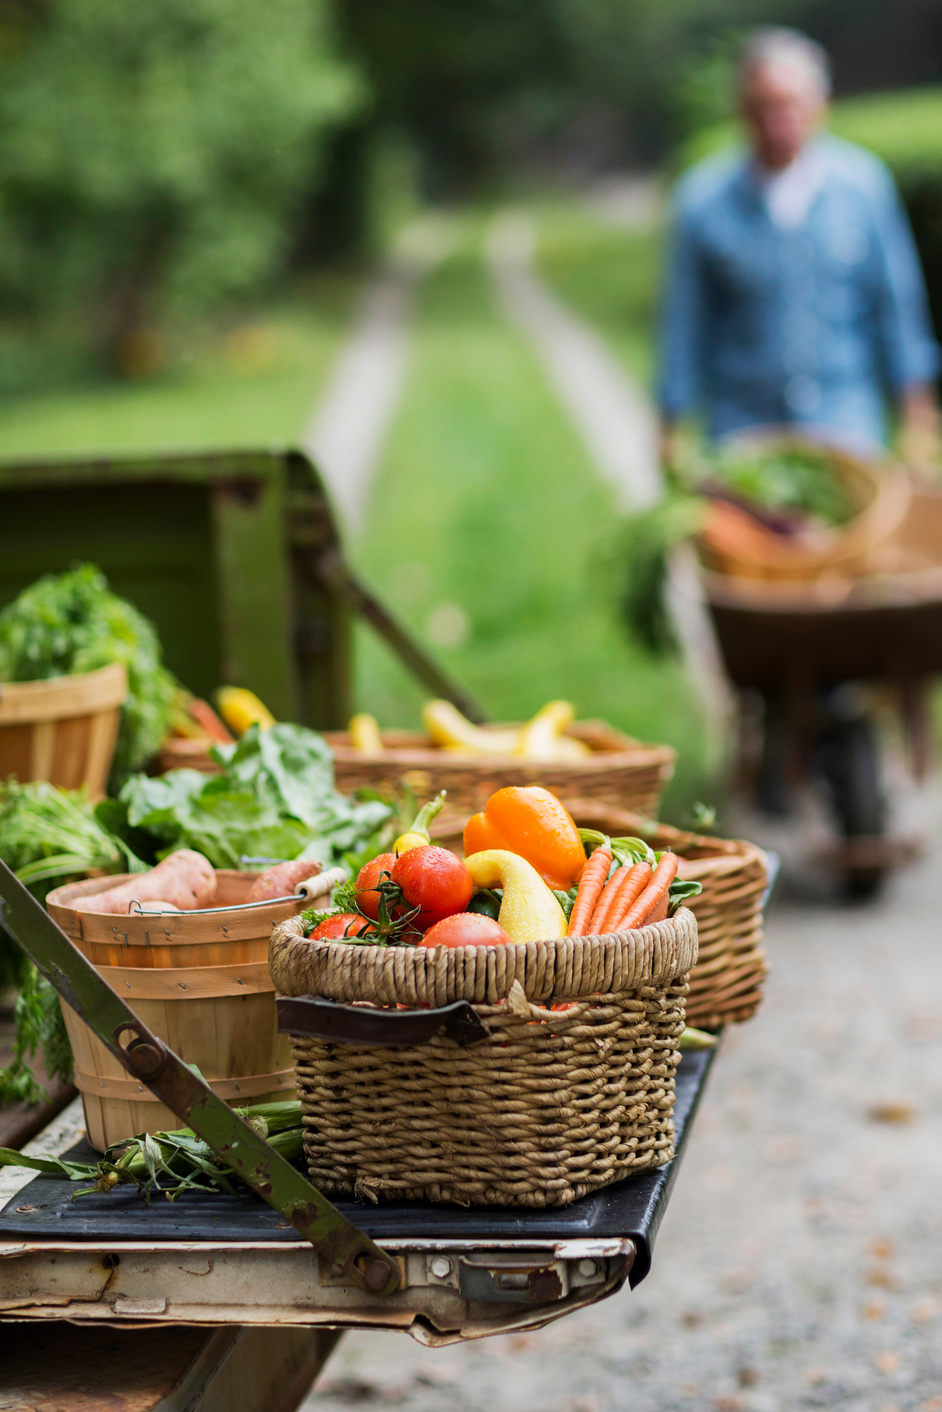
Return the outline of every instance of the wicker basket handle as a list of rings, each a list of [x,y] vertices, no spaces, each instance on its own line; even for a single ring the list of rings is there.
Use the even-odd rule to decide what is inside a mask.
[[[424,1043],[433,1038],[443,1026],[462,1048],[487,1039],[491,1034],[470,1003],[462,1000],[436,1009],[410,1010],[375,1009],[361,1006],[346,1005],[309,994],[301,997],[279,997],[277,1003],[279,1032],[306,1036],[371,1048],[403,1049]]]

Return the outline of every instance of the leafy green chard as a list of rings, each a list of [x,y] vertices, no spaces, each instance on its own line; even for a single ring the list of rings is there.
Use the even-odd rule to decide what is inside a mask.
[[[669,911],[671,916],[680,905],[698,895],[702,892],[702,884],[693,880],[686,880],[676,877],[671,883],[668,891]]]
[[[304,727],[281,723],[264,732],[252,725],[237,745],[213,747],[222,772],[211,777],[194,770],[177,770],[159,778],[137,775],[128,780],[116,800],[99,806],[99,817],[132,844],[145,834],[159,855],[184,846],[203,853],[217,867],[238,867],[242,856],[317,859],[327,867],[343,861],[344,855],[367,847],[393,814],[390,806],[378,800],[355,802],[335,790],[332,753],[321,735]]]
[[[92,565],[84,565],[60,575],[47,575],[34,582],[0,613],[0,681],[23,681],[91,671],[118,661],[126,666],[129,692],[123,706],[112,768],[111,786],[115,789],[130,772],[141,768],[158,750],[169,729],[176,683],[162,663],[160,644],[154,627],[133,605],[111,592],[103,574]]]
[[[836,473],[833,455],[828,450],[796,445],[755,449],[750,453],[731,450],[715,458],[710,467],[722,481],[740,496],[766,509],[812,517],[831,525],[844,525],[855,513],[854,499]]]
[[[559,902],[568,923],[575,903],[578,890],[577,885],[573,885],[566,891],[558,889],[553,889],[554,895]]]

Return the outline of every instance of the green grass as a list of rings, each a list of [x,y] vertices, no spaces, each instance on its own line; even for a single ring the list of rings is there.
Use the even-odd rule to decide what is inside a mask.
[[[464,242],[429,281],[421,295],[412,369],[356,557],[360,567],[389,603],[422,634],[453,605],[466,613],[470,628],[466,642],[434,649],[497,719],[523,719],[552,697],[571,699],[582,716],[600,715],[641,738],[675,744],[682,757],[671,801],[676,814],[711,788],[704,778],[705,740],[688,687],[677,664],[656,662],[626,638],[617,615],[617,520],[612,494],[599,479],[549,387],[531,349],[495,306],[476,236],[470,229]],[[383,724],[415,725],[423,694],[365,628],[357,644],[359,708],[373,711]]]
[[[305,282],[291,300],[230,320],[226,327],[205,326],[194,331],[165,374],[150,380],[90,383],[70,390],[0,400],[0,457],[6,460],[56,455],[115,454],[157,449],[252,446],[296,441],[306,424],[327,370],[345,333],[357,282],[346,275]]]

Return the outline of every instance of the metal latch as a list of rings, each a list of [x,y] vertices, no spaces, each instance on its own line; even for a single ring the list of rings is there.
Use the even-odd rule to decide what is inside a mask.
[[[549,1258],[545,1252],[502,1252],[491,1251],[481,1255],[463,1254],[458,1259],[458,1288],[461,1295],[469,1301],[491,1303],[548,1304],[564,1298],[570,1291],[569,1272],[565,1261]]]

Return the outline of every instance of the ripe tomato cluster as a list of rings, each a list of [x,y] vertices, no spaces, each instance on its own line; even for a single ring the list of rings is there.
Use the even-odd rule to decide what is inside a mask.
[[[396,933],[427,947],[509,943],[508,933],[491,917],[466,912],[474,887],[471,875],[464,863],[447,849],[432,844],[413,847],[401,854],[391,852],[380,854],[362,868],[355,882],[354,899],[358,912],[337,913],[323,920],[310,935],[316,939],[342,939],[377,930],[378,935]]]
[[[361,870],[356,883],[356,902],[362,912],[375,920],[379,918],[382,894],[379,889],[384,874],[401,895],[402,901],[392,905],[403,915],[411,911],[410,925],[424,934],[419,944],[427,946],[456,946],[502,942],[509,939],[505,931],[492,919],[465,912],[474,890],[472,878],[465,864],[447,849],[430,844],[409,849],[401,855],[390,853],[379,855]]]

